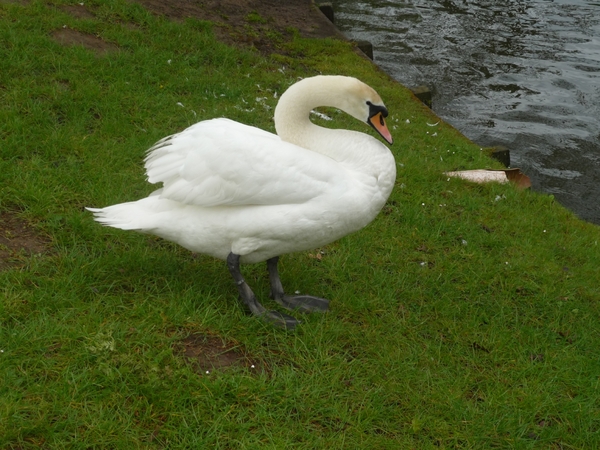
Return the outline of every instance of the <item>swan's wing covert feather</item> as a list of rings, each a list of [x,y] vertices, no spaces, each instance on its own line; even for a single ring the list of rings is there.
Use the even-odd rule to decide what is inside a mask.
[[[214,119],[198,123],[179,133],[161,140],[150,149],[145,160],[145,165],[149,182],[154,183],[162,182],[164,186],[160,196],[186,204],[204,206],[262,205],[303,203],[326,192],[339,168],[332,170],[332,166],[337,164],[330,158],[283,141],[277,135],[226,119]]]

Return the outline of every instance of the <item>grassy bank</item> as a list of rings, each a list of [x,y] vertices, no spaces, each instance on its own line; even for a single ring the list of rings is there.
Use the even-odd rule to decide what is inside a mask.
[[[0,272],[0,448],[261,448],[344,449],[511,448],[578,449],[600,447],[600,394],[599,305],[600,229],[577,219],[548,196],[497,184],[477,185],[443,176],[443,171],[495,166],[478,147],[443,123],[430,127],[439,120],[402,88],[361,58],[345,43],[271,34],[280,51],[270,57],[218,43],[209,23],[191,20],[180,23],[155,17],[136,4],[112,0],[85,2],[95,16],[78,18],[58,6],[65,2],[0,3],[0,203],[5,261]],[[202,119],[224,116],[273,131],[272,114],[279,94],[298,78],[319,73],[354,75],[376,88],[389,109],[398,173],[396,186],[383,212],[368,228],[318,251],[281,257],[283,286],[332,299],[329,314],[310,316],[293,334],[272,328],[243,313],[224,262],[191,253],[156,238],[100,227],[83,208],[137,199],[155,189],[145,181],[142,162],[146,149],[159,139]],[[324,126],[372,130],[332,109],[322,110],[335,120],[314,119]],[[250,283],[264,299],[268,293],[263,265],[244,268]],[[9,247],[19,229],[26,227],[37,250],[32,254]],[[78,30],[99,48],[66,45],[61,30]],[[209,353],[213,364],[225,353],[233,362],[222,368],[190,354]]]

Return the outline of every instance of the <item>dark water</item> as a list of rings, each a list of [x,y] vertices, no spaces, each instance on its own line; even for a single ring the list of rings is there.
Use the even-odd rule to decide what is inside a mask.
[[[534,189],[548,193],[585,220],[600,224],[600,0],[497,0],[412,0],[333,0],[337,28],[354,40],[367,40],[373,43],[376,63],[408,88],[426,83],[434,92],[433,111],[482,146],[506,145],[511,151],[511,166],[521,168],[531,177]]]

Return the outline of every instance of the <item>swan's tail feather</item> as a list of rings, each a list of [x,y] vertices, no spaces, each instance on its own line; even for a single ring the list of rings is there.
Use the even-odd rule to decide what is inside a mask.
[[[94,220],[95,220],[103,225],[126,230],[132,230],[143,231],[143,228],[140,224],[140,213],[137,208],[133,207],[133,203],[125,203],[101,208],[85,208],[94,214]]]

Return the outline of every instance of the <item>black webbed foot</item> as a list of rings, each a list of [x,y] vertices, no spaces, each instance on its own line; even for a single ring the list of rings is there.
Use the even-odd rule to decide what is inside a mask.
[[[267,260],[267,265],[271,287],[271,298],[286,309],[294,311],[299,311],[304,313],[317,312],[326,312],[329,308],[329,300],[323,298],[307,295],[285,295],[279,276],[277,266],[279,257],[275,257]]]
[[[262,320],[272,324],[274,326],[288,330],[293,330],[297,325],[302,322],[297,319],[284,313],[273,310],[267,310],[263,314],[259,316]]]
[[[329,308],[329,300],[323,298],[307,295],[295,295],[291,296],[283,294],[283,296],[272,298],[283,307],[289,310],[307,313],[314,312],[326,312]]]

